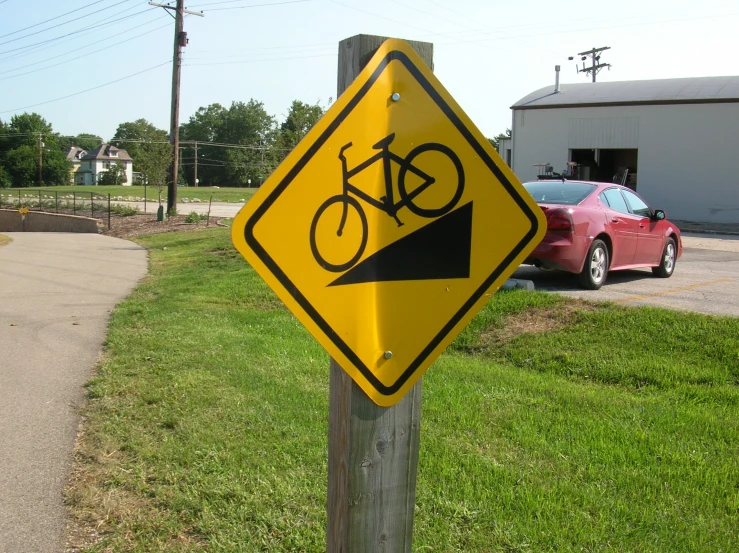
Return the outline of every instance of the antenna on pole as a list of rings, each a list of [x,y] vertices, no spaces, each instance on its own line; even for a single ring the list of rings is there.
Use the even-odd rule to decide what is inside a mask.
[[[582,62],[582,69],[577,68],[578,73],[587,73],[591,74],[593,83],[596,83],[596,75],[601,69],[606,67],[610,68],[612,64],[600,63],[600,53],[611,48],[609,47],[603,47],[599,48],[594,48],[588,51],[582,52],[577,54]],[[584,65],[589,56],[591,60],[591,64],[588,68]],[[571,55],[568,59],[571,61],[575,58]]]
[[[170,140],[173,147],[173,156],[170,170],[168,186],[167,212],[172,214],[176,211],[177,199],[177,188],[179,157],[179,114],[180,92],[180,82],[182,59],[182,48],[188,44],[187,34],[183,29],[184,14],[194,15],[204,17],[203,12],[196,12],[184,9],[184,0],[177,0],[176,6],[166,5],[153,2],[147,2],[153,6],[175,11],[175,25],[174,44],[172,90]]]

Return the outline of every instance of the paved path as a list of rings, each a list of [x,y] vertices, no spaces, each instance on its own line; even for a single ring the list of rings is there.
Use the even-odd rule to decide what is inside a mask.
[[[112,307],[125,297],[147,270],[147,255],[144,249],[128,241],[92,234],[32,233],[2,233],[12,238],[13,242],[0,248],[0,553],[58,553],[64,549],[65,517],[62,495],[69,471],[78,422],[76,410],[84,398],[83,384],[88,380],[100,352]]]
[[[574,276],[557,272],[543,272],[531,266],[520,266],[514,274],[514,278],[533,280],[536,289],[554,292],[595,301],[612,301],[625,305],[648,305],[709,314],[739,317],[739,235],[684,234],[683,239],[683,255],[677,262],[675,272],[670,279],[654,278],[650,269],[610,272],[603,287],[598,291],[582,290]]]
[[[210,214],[214,217],[234,217],[245,204],[244,203],[222,202],[214,202],[210,207]],[[177,213],[181,215],[186,215],[193,211],[199,214],[207,214],[209,209],[209,202],[192,202],[188,203],[177,203]],[[145,204],[142,202],[129,202],[116,201],[112,202],[139,208],[138,209],[142,214],[146,208],[146,213],[156,214],[158,207],[158,203],[150,201]],[[166,211],[166,202],[163,204]]]

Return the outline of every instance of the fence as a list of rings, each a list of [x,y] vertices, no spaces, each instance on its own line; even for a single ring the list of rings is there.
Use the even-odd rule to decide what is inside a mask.
[[[0,209],[4,208],[17,209],[21,207],[26,207],[30,210],[35,211],[49,212],[87,216],[104,220],[107,215],[107,228],[111,228],[111,201],[110,194],[104,195],[91,192],[62,192],[42,189],[30,191],[19,189],[11,191],[4,191],[0,189]]]

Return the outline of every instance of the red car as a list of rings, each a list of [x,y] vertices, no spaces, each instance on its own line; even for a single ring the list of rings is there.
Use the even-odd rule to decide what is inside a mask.
[[[543,269],[561,270],[579,275],[580,284],[587,289],[599,289],[605,281],[608,271],[649,267],[656,276],[666,278],[673,274],[676,262],[682,253],[681,235],[676,225],[667,220],[664,210],[652,210],[641,197],[628,188],[617,184],[556,179],[524,183],[524,186],[543,210],[547,219],[547,234],[525,262]]]

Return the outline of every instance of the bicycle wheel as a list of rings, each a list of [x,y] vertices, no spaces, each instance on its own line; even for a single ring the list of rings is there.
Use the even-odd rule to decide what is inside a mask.
[[[367,245],[368,233],[367,218],[358,200],[348,195],[338,195],[330,198],[321,204],[312,221],[310,232],[310,244],[313,255],[318,264],[327,271],[336,272],[342,272],[354,266],[361,257]]]
[[[436,143],[427,143],[417,147],[408,154],[401,166],[398,178],[398,185],[400,197],[412,213],[427,218],[434,218],[445,214],[452,210],[462,197],[465,181],[462,163],[452,149],[444,145]],[[409,172],[417,177],[427,181],[414,189],[409,190],[407,180]],[[430,172],[435,172],[439,178],[435,178]],[[430,177],[430,183],[426,179]]]

